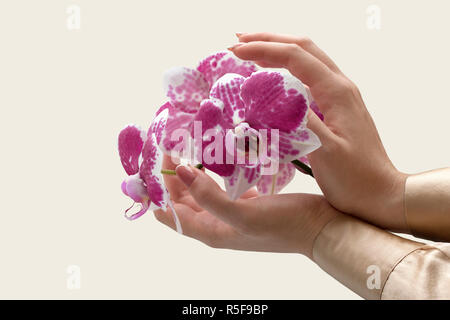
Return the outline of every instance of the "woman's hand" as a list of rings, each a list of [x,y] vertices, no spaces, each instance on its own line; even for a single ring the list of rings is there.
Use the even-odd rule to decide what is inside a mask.
[[[325,119],[323,123],[313,112],[309,113],[308,127],[318,135],[323,146],[309,156],[314,175],[326,198],[335,208],[354,215],[381,227],[397,231],[407,231],[403,207],[404,187],[406,175],[397,171],[386,154],[374,123],[365,106],[357,87],[341,72],[333,61],[309,39],[264,33],[238,34],[241,43],[229,48],[238,57],[245,60],[252,60],[264,67],[286,68],[310,88],[313,97]]]
[[[193,167],[179,166],[176,169],[177,176],[165,176],[166,185],[169,190],[175,210],[180,220],[185,235],[201,241],[214,248],[225,248],[241,250],[275,252],[294,252],[301,253],[311,258],[314,240],[326,224],[340,213],[330,206],[322,196],[305,194],[285,194],[261,197],[257,197],[257,190],[248,190],[240,200],[232,201],[213,179],[204,172]],[[155,211],[155,218],[174,229],[175,225],[169,208],[167,212],[160,210]],[[170,157],[165,156],[164,167],[173,170],[176,166],[170,161]]]

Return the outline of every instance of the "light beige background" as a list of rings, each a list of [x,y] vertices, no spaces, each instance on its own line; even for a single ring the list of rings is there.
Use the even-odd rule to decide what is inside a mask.
[[[121,167],[116,148],[117,134],[124,125],[133,122],[147,127],[154,112],[165,100],[161,84],[162,72],[174,65],[194,66],[200,58],[235,43],[234,32],[269,31],[309,36],[332,57],[346,74],[358,84],[393,162],[403,171],[416,172],[448,165],[450,157],[448,140],[450,48],[448,41],[450,2],[443,1],[302,1],[298,0],[256,1],[169,1],[43,0],[37,1],[1,0],[0,5],[0,139],[1,143],[0,188],[1,205],[0,238],[0,298],[236,298],[260,299],[359,298],[302,256],[291,254],[265,254],[212,249],[194,240],[180,236],[159,223],[149,214],[131,224],[122,217],[123,211],[131,203],[120,191],[120,184],[125,175]],[[66,27],[66,7],[75,3],[81,7],[81,30],[69,32]],[[369,4],[378,4],[382,11],[381,31],[368,31],[366,10]],[[299,174],[286,192],[320,192],[311,178]],[[66,289],[67,265],[79,265],[81,269],[81,290]]]

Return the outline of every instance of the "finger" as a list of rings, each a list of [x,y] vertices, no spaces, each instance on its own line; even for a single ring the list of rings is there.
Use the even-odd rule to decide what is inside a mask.
[[[259,196],[258,192],[256,188],[252,188],[248,190],[243,194],[241,196],[242,199],[248,199],[253,198]]]
[[[256,42],[241,43],[229,49],[238,57],[244,60],[260,61],[288,69],[294,75],[307,85],[314,91],[314,87],[322,84],[326,86],[333,82],[333,76],[335,75],[325,64],[296,44],[291,44],[274,42],[270,42],[254,41]]]
[[[264,33],[250,33],[238,35],[239,41],[242,42],[263,41],[268,42],[291,43],[294,43],[301,47],[315,57],[321,61],[333,71],[339,73],[341,73],[338,67],[328,55],[324,52],[312,41],[308,38],[304,37],[300,37],[288,35],[283,35],[268,33],[262,32]]]
[[[263,61],[255,61],[256,64],[263,68],[282,68],[282,66],[281,65],[277,65],[272,63],[270,63]]]
[[[180,180],[176,175],[165,174],[164,179],[165,185],[170,194],[170,198],[176,202],[189,202],[187,204],[198,209],[200,209],[193,199],[189,200],[190,196],[188,191],[186,187]],[[164,155],[163,168],[169,170],[175,170],[178,164],[174,162],[170,155]]]
[[[166,187],[168,190],[173,200],[178,200],[184,192],[187,192],[187,188],[182,184],[180,182],[175,175],[164,174],[164,180]],[[171,156],[164,154],[163,163],[163,168],[167,170],[175,170],[175,169],[177,165],[172,160]]]
[[[205,173],[195,168],[186,166],[178,166],[176,170],[178,177],[186,184],[189,192],[197,203],[201,207],[231,226],[239,228],[245,227],[245,225],[249,218],[254,212],[253,208],[247,208],[244,204],[245,200],[233,201],[227,195],[214,180]]]
[[[164,179],[165,185],[169,192],[171,199],[175,202],[182,203],[194,209],[194,210],[201,211],[202,209],[195,201],[189,193],[184,183],[175,175],[171,175],[165,174]],[[164,155],[163,167],[168,170],[175,170],[177,163],[173,161],[172,157],[168,155]],[[203,171],[206,169],[202,168],[201,170]]]
[[[213,247],[224,247],[227,245],[227,241],[232,238],[235,233],[234,229],[220,220],[205,211],[197,212],[185,205],[176,203],[174,207],[183,229],[183,234],[189,237],[196,239]],[[166,225],[175,230],[176,230],[173,214],[169,207],[165,213],[163,210],[156,210],[154,213],[156,219]]]
[[[334,134],[333,133],[323,121],[319,118],[315,112],[310,109],[308,111],[307,118],[308,116],[307,127],[310,129],[318,136],[322,144],[324,144],[332,138]]]

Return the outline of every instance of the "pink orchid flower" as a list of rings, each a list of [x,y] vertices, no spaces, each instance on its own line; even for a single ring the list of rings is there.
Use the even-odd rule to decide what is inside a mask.
[[[164,77],[164,86],[166,94],[170,101],[165,104],[169,110],[166,128],[163,133],[160,146],[165,153],[170,153],[177,143],[171,139],[171,134],[178,129],[182,129],[191,130],[191,125],[202,101],[209,98],[211,88],[217,80],[226,74],[231,73],[238,74],[247,77],[257,70],[256,66],[253,62],[243,61],[230,52],[218,52],[207,57],[201,61],[196,69],[192,69],[183,67],[176,67],[167,71]],[[231,121],[233,114],[232,110],[227,110],[226,116]]]
[[[202,123],[200,149],[205,150],[213,143],[210,135],[225,137],[230,129],[235,135],[248,134],[258,137],[252,132],[268,128],[269,134],[267,144],[272,139],[270,129],[277,129],[280,144],[278,150],[271,150],[271,160],[279,162],[279,172],[269,176],[261,175],[261,165],[251,166],[226,162],[226,154],[222,154],[220,161],[213,163],[205,163],[200,155],[199,159],[205,167],[218,174],[224,178],[227,192],[232,199],[236,199],[247,190],[256,185],[260,193],[265,194],[278,192],[293,179],[296,169],[290,162],[296,159],[305,160],[304,156],[321,146],[317,136],[306,127],[307,115],[311,98],[307,89],[299,80],[288,74],[263,71],[255,72],[252,64],[250,69],[246,69],[239,74],[230,69],[223,75],[223,70],[206,83],[200,73],[189,71],[171,71],[166,78],[168,96],[172,100],[168,103],[169,115],[161,143],[162,150],[169,153],[179,141],[172,140],[175,130],[185,129],[194,137],[194,124],[196,120]],[[206,59],[210,64],[203,62],[201,66],[209,65],[208,71],[217,65],[215,60]],[[236,61],[236,57],[230,56],[231,61]],[[223,144],[226,150],[226,140]],[[209,95],[205,92],[209,88]]]
[[[147,133],[133,125],[129,125],[120,132],[118,142],[119,153],[122,164],[128,176],[123,182],[121,186],[123,193],[128,196],[134,201],[133,206],[125,211],[125,216],[130,220],[135,220],[149,210],[154,210],[158,208],[166,210],[167,206],[171,204],[169,200],[169,195],[164,183],[163,177],[161,172],[162,168],[163,154],[158,145],[167,119],[168,111],[167,106],[162,106],[158,111]],[[139,205],[139,210],[135,213],[128,215],[128,211],[133,208],[137,202]],[[181,227],[174,210],[172,210],[178,231],[181,232]]]
[[[309,104],[309,94],[306,87],[299,80],[287,73],[282,73],[274,71],[259,71],[252,74],[248,78],[235,74],[228,74],[218,79],[211,89],[209,99],[203,101],[194,119],[202,122],[202,131],[213,130],[224,136],[232,129],[236,135],[240,132],[251,132],[265,129],[268,134],[266,144],[269,149],[270,143],[275,133],[280,141],[275,150],[269,150],[268,157],[279,164],[278,171],[271,175],[261,175],[262,164],[254,166],[227,164],[217,164],[213,171],[224,177],[227,192],[232,199],[236,199],[247,190],[256,185],[260,194],[271,194],[279,192],[284,186],[292,180],[296,170],[291,161],[298,159],[305,160],[305,156],[320,147],[321,143],[316,135],[306,127]],[[208,148],[208,144],[214,143],[207,136],[203,143],[203,149]]]

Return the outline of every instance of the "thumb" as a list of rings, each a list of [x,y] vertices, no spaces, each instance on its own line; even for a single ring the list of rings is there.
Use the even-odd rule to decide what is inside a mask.
[[[244,220],[243,217],[245,211],[241,202],[239,201],[232,201],[228,196],[213,179],[204,172],[191,166],[179,165],[176,169],[177,176],[187,187],[189,192],[192,196],[199,206],[216,216],[223,221],[236,227],[241,226]]]

